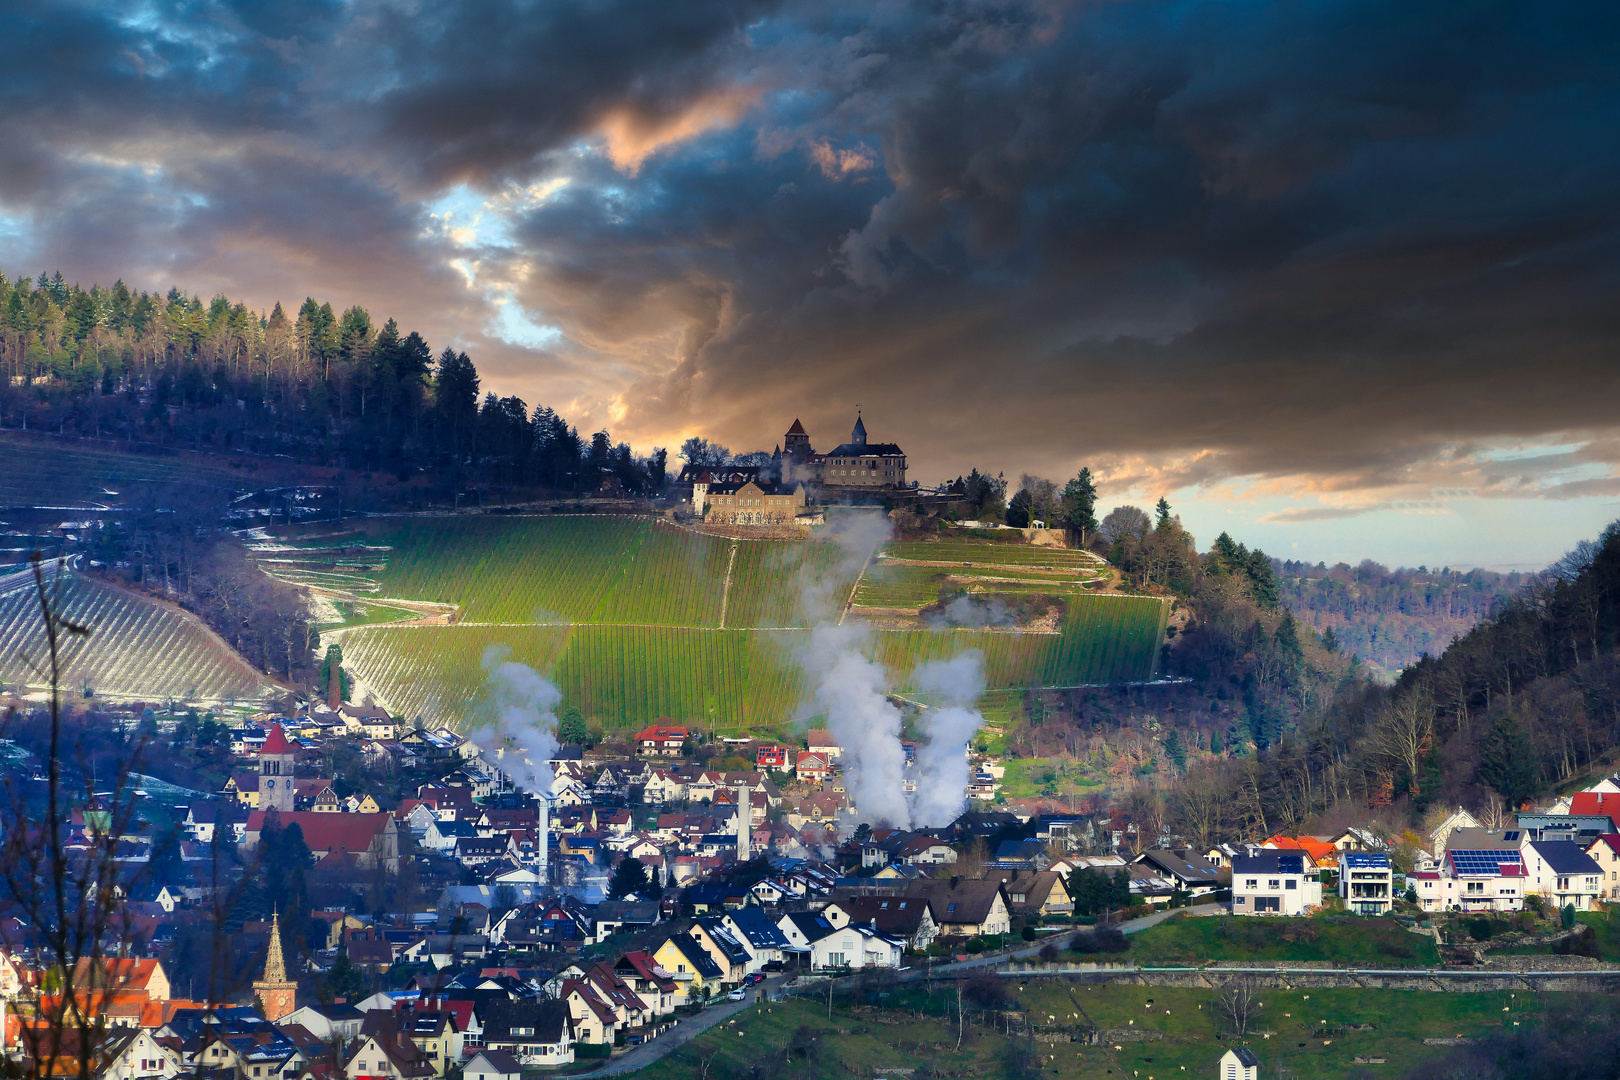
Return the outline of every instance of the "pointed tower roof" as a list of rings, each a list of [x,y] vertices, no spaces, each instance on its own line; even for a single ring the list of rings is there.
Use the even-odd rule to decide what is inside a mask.
[[[279,928],[279,914],[273,910],[272,925],[270,932],[268,949],[263,978],[264,984],[280,984],[288,982]]]
[[[786,433],[788,435],[797,435],[807,434],[799,419],[797,417]]]
[[[852,432],[851,443],[857,445],[865,445],[867,438],[867,433],[858,410],[857,420]]]
[[[261,755],[279,755],[293,753],[290,741],[287,738],[280,722],[273,725],[260,751]]]

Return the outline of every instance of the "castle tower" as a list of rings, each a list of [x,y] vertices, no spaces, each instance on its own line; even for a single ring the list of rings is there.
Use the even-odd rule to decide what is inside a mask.
[[[281,725],[277,723],[272,728],[259,754],[259,809],[291,812],[295,809],[294,800],[295,749],[285,734]]]
[[[782,449],[785,456],[799,458],[808,457],[812,452],[810,438],[800,421],[796,418],[784,437],[784,441]]]
[[[265,1019],[273,1023],[294,1011],[297,984],[287,977],[279,927],[279,915],[274,911],[263,978],[252,984]]]
[[[857,421],[852,431],[851,444],[857,447],[864,447],[867,442],[867,433],[858,410]]]

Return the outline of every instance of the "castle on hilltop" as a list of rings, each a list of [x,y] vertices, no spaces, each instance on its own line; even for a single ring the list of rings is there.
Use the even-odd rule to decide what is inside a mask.
[[[707,522],[723,525],[787,526],[807,527],[825,521],[815,498],[820,493],[899,490],[906,486],[906,456],[897,444],[869,442],[864,422],[858,413],[850,440],[826,454],[817,454],[802,423],[796,418],[769,464],[686,464],[676,482],[679,487],[690,491],[691,513]]]
[[[829,489],[846,488],[868,490],[900,489],[906,486],[906,456],[898,444],[869,442],[864,422],[859,413],[849,441],[824,454],[817,454],[811,445],[810,436],[797,418],[785,434],[782,452],[783,482],[801,481]]]

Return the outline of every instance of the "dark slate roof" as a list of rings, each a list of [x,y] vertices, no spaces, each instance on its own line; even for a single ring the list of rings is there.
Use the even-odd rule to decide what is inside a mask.
[[[503,1074],[520,1074],[522,1070],[521,1064],[508,1051],[493,1049],[481,1049],[476,1056],[482,1056],[491,1067]]]
[[[835,928],[823,915],[815,912],[793,912],[786,915],[809,942],[813,943],[834,932]]]
[[[1218,884],[1221,876],[1220,869],[1198,856],[1187,857],[1169,849],[1151,849],[1135,861],[1148,863],[1184,883],[1207,885]]]
[[[1243,1067],[1258,1067],[1259,1063],[1257,1057],[1246,1047],[1236,1047],[1231,1049]]]
[[[785,949],[790,944],[778,926],[760,908],[750,906],[729,913],[730,920],[755,948],[764,949]]]
[[[867,443],[863,444],[847,443],[839,446],[823,455],[828,458],[882,457],[886,456],[903,457],[905,452],[896,444],[888,443]]]
[[[1285,850],[1262,850],[1252,856],[1238,856],[1234,858],[1232,870],[1234,877],[1245,874],[1301,874],[1306,872],[1305,862],[1306,858],[1304,852]]]
[[[1602,868],[1573,841],[1536,841],[1530,845],[1547,863],[1553,873],[1561,875],[1602,875]]]
[[[723,973],[712,957],[690,934],[683,932],[671,935],[670,940],[693,967],[694,971],[708,979],[719,979]]]

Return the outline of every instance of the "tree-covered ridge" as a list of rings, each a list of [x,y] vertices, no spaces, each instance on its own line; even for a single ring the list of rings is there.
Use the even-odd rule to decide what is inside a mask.
[[[1474,570],[1389,568],[1367,559],[1355,567],[1283,561],[1274,563],[1282,600],[1300,620],[1356,656],[1373,671],[1391,678],[1425,654],[1437,655],[1532,581],[1534,575]]]
[[[121,279],[110,287],[69,285],[59,274],[11,281],[0,273],[0,374],[0,425],[213,450],[280,455],[300,462],[396,472],[403,478],[427,472],[442,486],[535,486],[579,492],[608,488],[638,492],[663,486],[663,453],[642,460],[603,431],[583,436],[550,408],[480,391],[478,371],[466,353],[447,348],[436,357],[422,336],[355,306],[341,312],[310,297],[291,315],[279,302],[266,314],[221,295],[207,302],[173,288],[166,294],[131,291]]]

